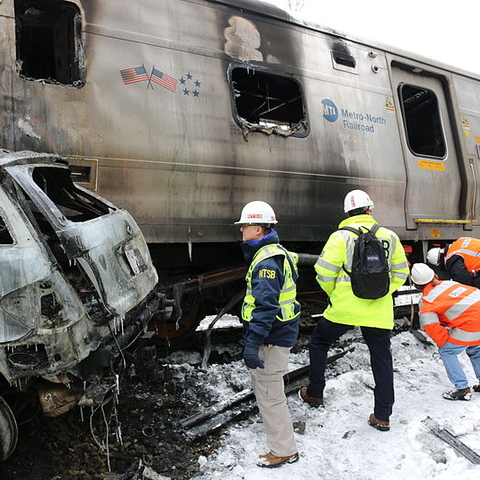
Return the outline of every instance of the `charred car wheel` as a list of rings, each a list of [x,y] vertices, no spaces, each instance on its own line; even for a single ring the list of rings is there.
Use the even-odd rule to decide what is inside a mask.
[[[0,460],[3,461],[7,459],[13,452],[16,446],[18,437],[18,427],[13,413],[11,409],[4,399],[0,395]]]

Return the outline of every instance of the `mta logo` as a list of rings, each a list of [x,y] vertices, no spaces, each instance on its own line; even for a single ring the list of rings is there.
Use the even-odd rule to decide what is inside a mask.
[[[323,104],[323,116],[327,121],[331,122],[335,122],[338,118],[338,109],[334,102],[332,100],[328,99],[323,99],[321,103]]]

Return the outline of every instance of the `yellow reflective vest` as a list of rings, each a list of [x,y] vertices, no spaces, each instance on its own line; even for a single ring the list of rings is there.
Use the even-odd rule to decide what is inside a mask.
[[[284,322],[292,320],[298,316],[298,303],[296,300],[296,280],[298,276],[297,267],[298,256],[292,252],[288,252],[278,244],[267,244],[259,249],[253,257],[245,278],[247,287],[242,308],[242,316],[243,320],[248,322],[252,320],[252,315],[255,308],[255,298],[252,293],[252,274],[256,266],[263,261],[269,258],[280,255],[285,257],[283,264],[284,283],[279,294],[279,301],[280,313],[276,318],[280,321]]]
[[[351,271],[354,247],[354,243],[357,237],[354,233],[344,230],[338,230],[331,234],[320,255],[315,265],[316,277],[319,284],[329,297],[330,302],[324,313],[324,317],[332,322],[350,325],[392,329],[394,324],[393,305],[392,293],[402,286],[409,273],[407,261],[403,247],[397,235],[392,231],[381,226],[376,234],[384,246],[390,269],[390,286],[389,293],[383,297],[375,300],[363,299],[355,296],[352,291],[350,278],[344,269]],[[364,214],[347,218],[339,224],[339,228],[347,226],[357,229],[362,226],[370,229],[376,222],[372,215]]]

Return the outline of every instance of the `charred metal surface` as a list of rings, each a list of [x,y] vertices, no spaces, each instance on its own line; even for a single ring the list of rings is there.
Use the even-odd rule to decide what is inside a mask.
[[[431,229],[416,225],[408,208],[408,177],[418,173],[416,165],[407,172],[401,136],[402,127],[391,61],[408,64],[409,68],[432,69],[452,91],[447,96],[457,119],[464,113],[474,130],[479,128],[478,116],[467,112],[478,83],[427,62],[419,66],[411,59],[294,18],[279,8],[257,1],[187,0],[144,0],[135,3],[124,0],[6,0],[0,4],[1,66],[0,145],[12,150],[54,151],[72,157],[84,167],[84,177],[97,179],[89,185],[134,215],[150,245],[185,244],[191,253],[183,267],[196,267],[207,243],[227,245],[237,238],[230,222],[248,198],[264,198],[279,210],[281,240],[296,242],[302,249],[307,242],[324,241],[342,216],[341,199],[351,188],[366,188],[377,201],[376,215],[410,242],[431,239]],[[237,118],[234,87],[227,77],[231,65],[256,70],[261,67],[274,76],[291,78],[298,83],[305,115],[298,116],[299,107],[292,107],[294,98],[279,96],[277,104],[260,109],[271,118],[254,119],[255,104],[249,102],[250,114]],[[477,222],[479,207],[474,185],[476,180],[474,133],[467,139],[453,117],[452,128],[458,130],[449,151],[463,150],[460,162],[473,161],[462,170],[468,173],[457,190],[467,193],[450,200],[452,218]],[[53,25],[60,41],[52,57],[36,38],[46,39],[48,23]],[[449,237],[459,236],[464,229],[462,223],[442,227]],[[438,210],[413,198],[426,208],[414,215],[436,216]],[[265,103],[274,99],[262,89],[258,93]],[[272,112],[283,110],[288,114],[272,120]],[[164,86],[159,75],[167,75],[171,84]],[[44,63],[54,66],[46,73],[42,70]],[[136,78],[125,78],[137,67]]]
[[[283,243],[294,251],[319,255],[323,243],[343,216],[342,204],[345,193],[354,188],[366,189],[375,200],[375,219],[396,231],[415,251],[419,262],[429,242],[459,237],[468,228],[474,236],[479,229],[477,147],[474,142],[480,133],[477,78],[452,71],[439,64],[418,60],[299,21],[279,8],[252,0],[69,0],[5,0],[0,3],[0,146],[8,149],[56,152],[68,157],[76,167],[77,181],[112,201],[112,205],[72,185],[66,165],[35,167],[18,160],[2,168],[1,204],[18,213],[20,221],[14,223],[10,214],[0,215],[0,238],[9,278],[14,278],[13,262],[23,263],[21,294],[11,286],[0,301],[5,323],[0,329],[0,340],[12,349],[0,354],[11,378],[27,378],[32,370],[48,376],[59,369],[76,370],[75,363],[101,347],[111,328],[118,333],[134,308],[142,310],[152,281],[150,251],[161,275],[163,289],[153,328],[168,327],[164,338],[179,337],[193,329],[203,314],[221,311],[242,281],[238,229],[231,224],[247,201],[258,197],[272,204],[279,218],[278,231]],[[408,83],[433,92],[444,103],[441,118],[450,121],[451,134],[445,143],[449,158],[423,160],[410,153],[403,125],[398,83]],[[71,338],[75,348],[67,342],[55,351],[43,337],[53,330]],[[444,195],[428,202],[423,199],[425,180]],[[108,233],[109,243],[103,243],[98,232]],[[430,226],[442,216],[449,222]],[[313,292],[314,277],[304,289]],[[47,40],[55,45],[51,52],[46,47]],[[140,229],[149,245],[147,250]]]
[[[137,225],[128,213],[105,201],[100,197],[76,186],[71,181],[67,164],[57,157],[29,152],[9,153],[0,153],[0,181],[1,217],[12,241],[1,244],[0,287],[0,373],[11,383],[23,378],[42,377],[54,382],[67,383],[81,372],[80,365],[92,353],[118,336],[122,345],[127,344],[146,324],[158,305],[158,295],[152,296],[157,279],[146,244]]]

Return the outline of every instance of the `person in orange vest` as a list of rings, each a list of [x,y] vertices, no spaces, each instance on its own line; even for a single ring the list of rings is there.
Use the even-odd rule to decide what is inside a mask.
[[[451,244],[448,248],[435,247],[429,250],[427,254],[427,262],[435,266],[440,266],[442,262],[442,256],[445,268],[451,279],[460,283],[480,288],[480,240],[475,238],[467,237],[461,237]]]
[[[433,340],[438,347],[438,351],[446,370],[447,376],[454,386],[455,390],[444,392],[442,397],[449,400],[471,400],[471,390],[467,379],[458,358],[459,353],[466,352],[469,358],[479,383],[472,387],[473,391],[480,392],[480,292],[477,288],[449,280],[445,281],[440,281],[434,271],[427,265],[423,263],[417,263],[412,266],[411,275],[412,282],[423,293],[419,304],[420,312],[420,326]]]

